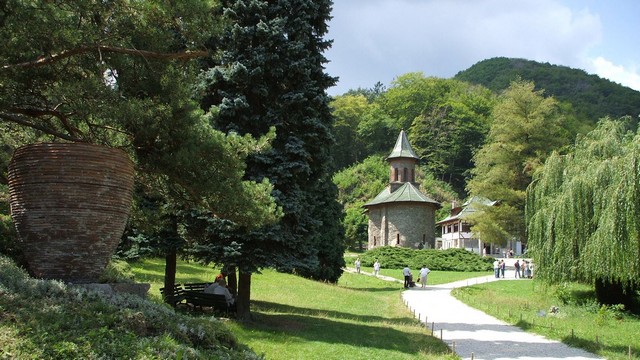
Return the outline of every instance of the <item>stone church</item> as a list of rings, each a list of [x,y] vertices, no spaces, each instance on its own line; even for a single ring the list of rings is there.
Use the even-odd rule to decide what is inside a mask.
[[[391,154],[387,157],[390,167],[389,185],[372,200],[364,205],[369,218],[368,227],[368,250],[381,246],[396,246],[416,249],[427,248],[435,248],[435,211],[441,207],[439,203],[421,192],[415,180],[415,169],[419,159],[412,149],[405,132],[401,130]]]

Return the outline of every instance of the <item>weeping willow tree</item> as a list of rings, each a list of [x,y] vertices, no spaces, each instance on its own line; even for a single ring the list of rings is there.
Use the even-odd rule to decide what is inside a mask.
[[[640,288],[640,134],[634,134],[628,130],[629,117],[617,120],[603,119],[596,129],[584,136],[578,138],[573,152],[567,155],[552,154],[546,161],[527,190],[526,215],[529,248],[537,263],[537,276],[554,282],[565,281],[587,281],[595,284],[597,297],[601,302],[630,304],[633,299],[635,289]]]

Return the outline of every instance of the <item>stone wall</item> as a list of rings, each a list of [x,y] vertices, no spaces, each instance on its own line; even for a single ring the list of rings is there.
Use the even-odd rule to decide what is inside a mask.
[[[434,248],[435,244],[435,207],[429,204],[419,203],[394,203],[371,207],[369,210],[369,230],[368,249],[380,246],[398,246],[417,249],[424,240],[426,243],[426,248]]]

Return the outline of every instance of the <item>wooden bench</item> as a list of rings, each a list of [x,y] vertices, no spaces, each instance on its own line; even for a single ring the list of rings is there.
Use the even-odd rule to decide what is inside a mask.
[[[204,289],[210,285],[212,284],[210,283],[187,283],[183,284],[184,291],[200,291],[200,292],[204,291]]]
[[[184,292],[185,300],[187,304],[193,306],[194,310],[196,308],[210,307],[213,308],[215,312],[219,312],[228,315],[231,309],[226,300],[225,295],[205,293],[201,291],[185,290]]]
[[[159,288],[162,295],[163,301],[175,307],[182,302],[185,298],[184,291],[183,287],[179,284],[174,284],[172,292],[166,291],[165,292],[165,288]]]

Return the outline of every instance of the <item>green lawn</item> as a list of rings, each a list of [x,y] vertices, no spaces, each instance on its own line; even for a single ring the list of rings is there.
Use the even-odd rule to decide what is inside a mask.
[[[640,342],[637,337],[640,332],[640,318],[611,309],[599,307],[595,301],[595,296],[591,287],[586,285],[574,284],[559,286],[550,286],[535,280],[529,281],[504,281],[492,282],[454,290],[453,295],[467,304],[509,323],[516,325],[524,329],[600,355],[608,359],[617,360],[640,359]],[[559,308],[558,314],[551,314],[549,310],[553,305]],[[630,346],[632,355],[628,356]]]
[[[424,329],[403,304],[401,297],[402,288],[400,284],[385,281],[369,276],[345,273],[337,285],[327,284],[269,270],[252,276],[252,306],[253,322],[245,324],[229,321],[228,325],[241,342],[246,344],[259,354],[263,353],[267,359],[457,359],[445,345]],[[137,281],[152,282],[151,294],[157,300],[164,270],[163,260],[146,260],[132,264]],[[179,263],[176,282],[197,282],[209,280],[218,273],[215,269],[202,267],[193,263]]]
[[[267,270],[252,277],[252,310],[254,321],[248,324],[240,324],[229,320],[228,324],[240,341],[270,359],[430,359],[457,358],[448,354],[448,348],[419,325],[401,301],[402,284],[380,280],[370,276],[345,273],[337,285],[320,283],[294,276]],[[640,346],[636,336],[640,333],[640,318],[596,306],[591,287],[575,284],[564,287],[548,286],[536,280],[491,282],[455,290],[454,295],[468,304],[496,317],[525,329],[598,354],[608,359],[618,360],[629,359],[630,345],[633,359],[640,359]],[[147,260],[133,265],[137,280],[152,283],[150,293],[157,301],[164,274],[164,260]],[[219,271],[196,264],[180,262],[178,267],[177,282],[200,282],[213,278]],[[434,271],[429,276],[429,284],[437,284],[490,274],[486,272],[468,273]],[[381,274],[401,280],[401,269],[382,269]],[[560,308],[558,315],[549,314],[552,305]],[[372,268],[362,268],[362,272],[372,272]]]

